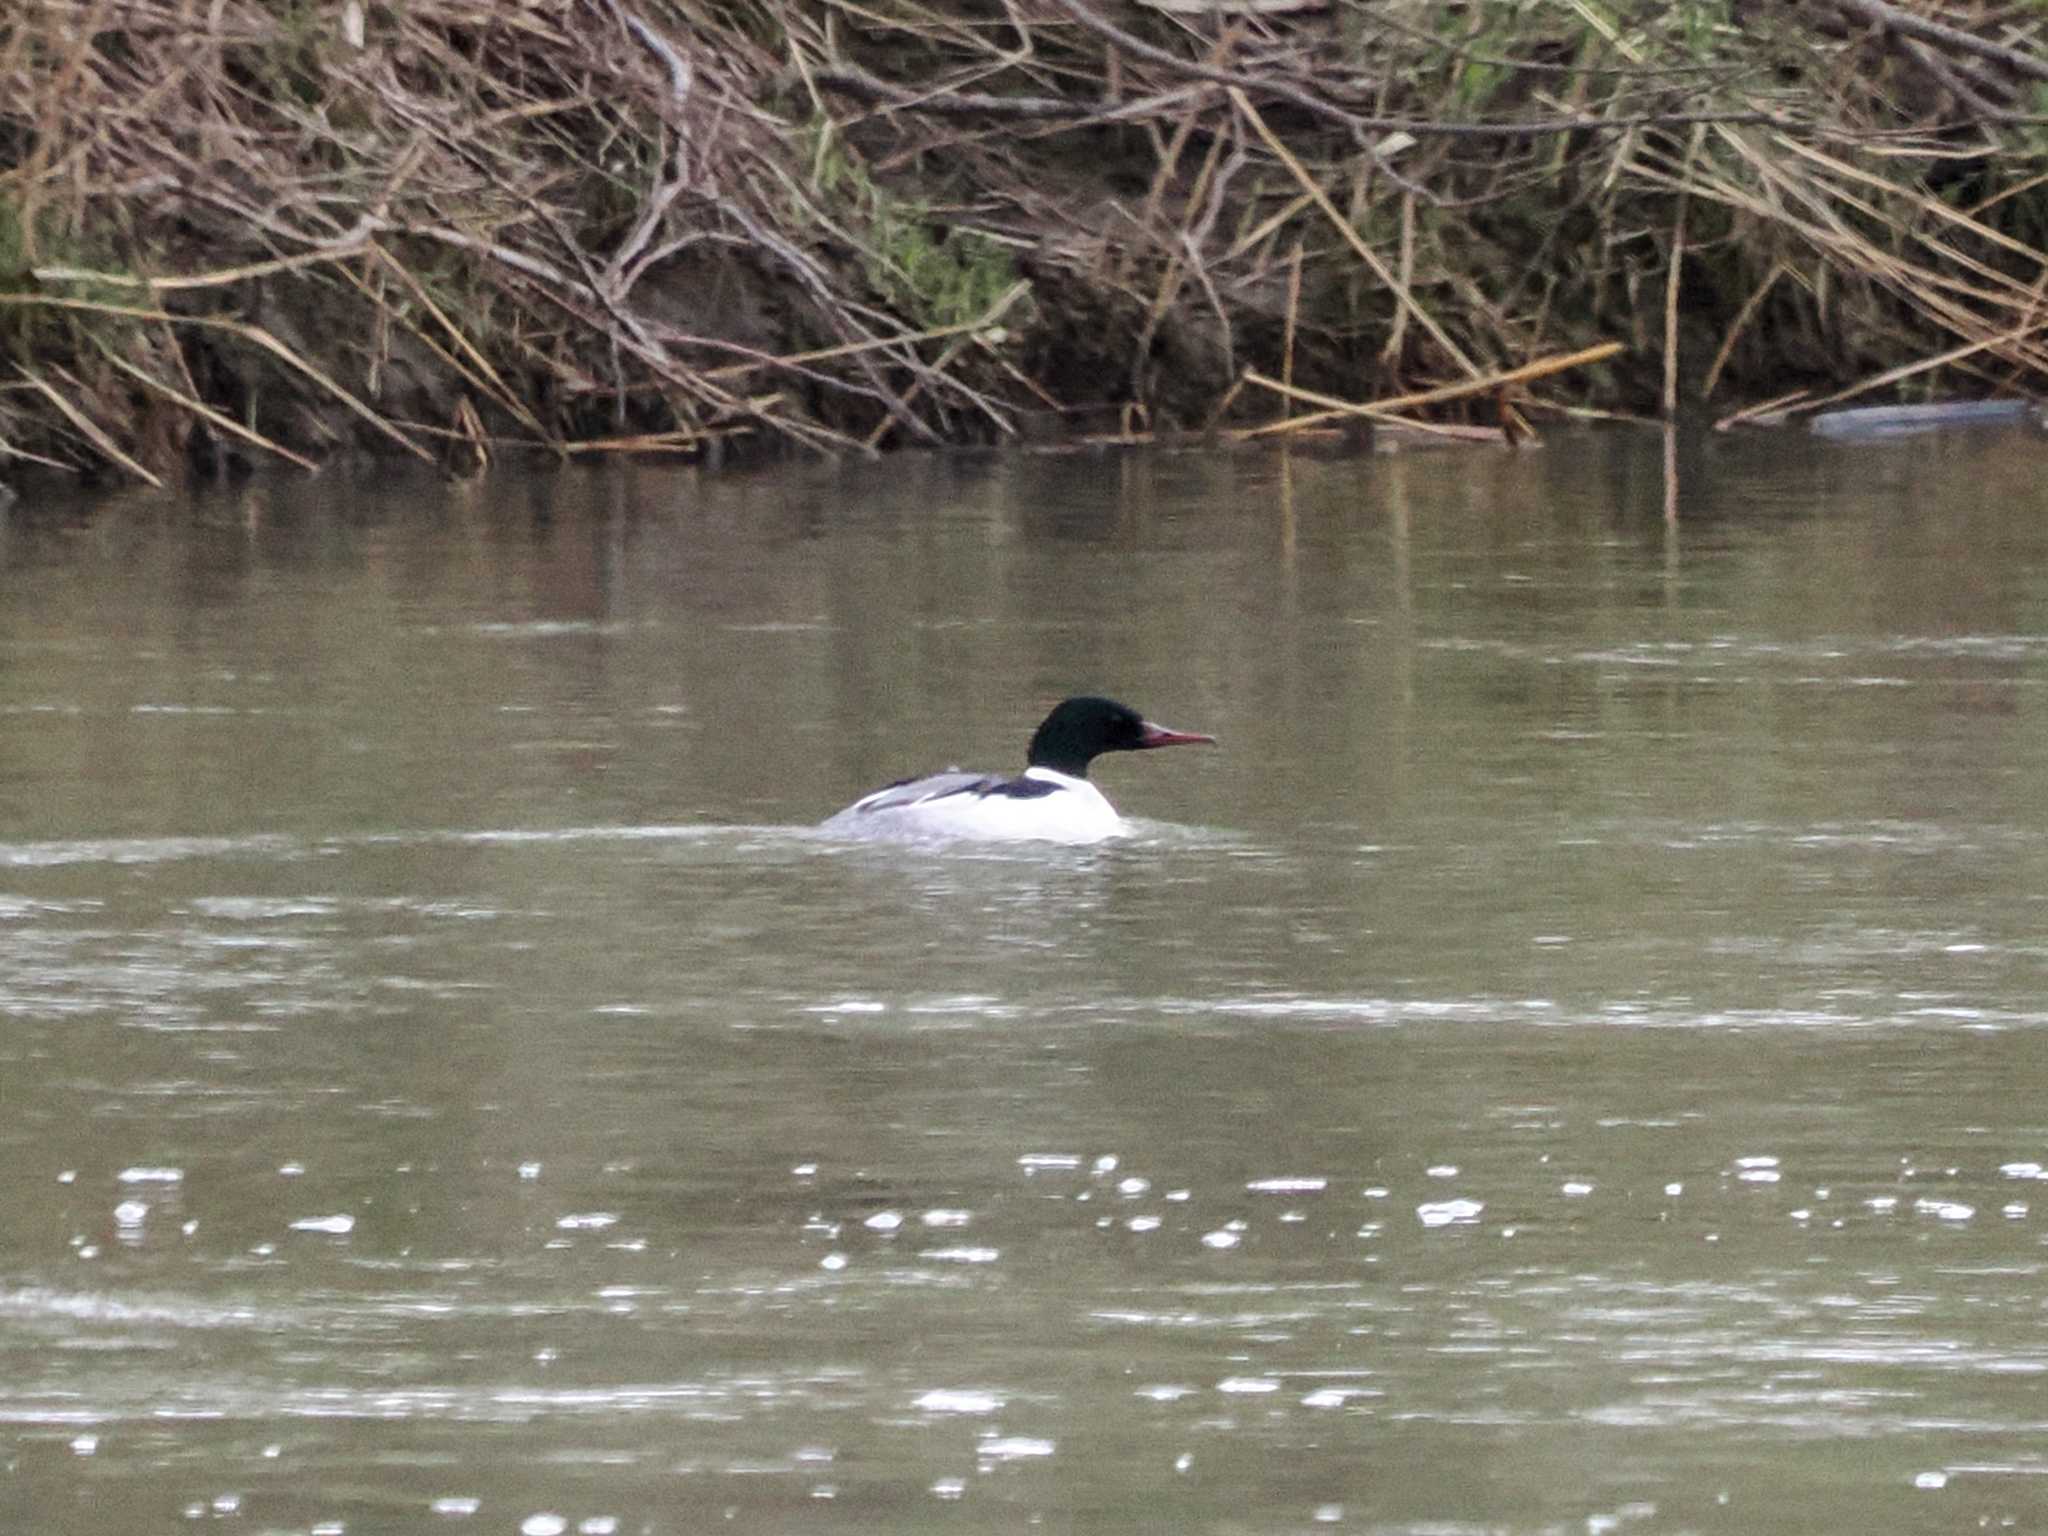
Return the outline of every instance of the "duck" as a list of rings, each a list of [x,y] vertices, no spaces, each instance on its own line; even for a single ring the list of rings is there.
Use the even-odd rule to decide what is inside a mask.
[[[1125,704],[1096,695],[1064,698],[1039,724],[1028,743],[1025,771],[1015,777],[954,769],[899,781],[869,793],[826,820],[820,830],[835,836],[918,840],[1043,841],[1070,844],[1091,844],[1126,834],[1129,826],[1087,775],[1093,759],[1105,753],[1215,743],[1213,735],[1159,726]]]

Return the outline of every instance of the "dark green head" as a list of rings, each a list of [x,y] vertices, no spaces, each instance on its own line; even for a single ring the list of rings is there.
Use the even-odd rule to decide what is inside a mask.
[[[1141,750],[1184,744],[1215,742],[1209,735],[1171,730],[1149,722],[1128,706],[1103,697],[1079,696],[1066,699],[1056,706],[1035,731],[1028,750],[1028,766],[1048,768],[1073,777],[1086,778],[1089,763],[1099,754],[1112,751]]]

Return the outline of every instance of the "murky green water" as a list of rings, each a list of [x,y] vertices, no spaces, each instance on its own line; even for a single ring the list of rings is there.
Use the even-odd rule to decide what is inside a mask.
[[[1667,528],[1655,439],[1568,439],[1538,453],[1353,461],[1187,456],[926,461],[715,480],[641,471],[482,485],[292,483],[190,503],[15,511],[0,556],[0,1531],[652,1531],[1938,1531],[2037,1527],[2048,1508],[2048,1056],[2048,446],[1995,436],[1842,447],[1791,438],[1687,445],[1679,527]],[[804,828],[877,782],[951,762],[1008,768],[1047,702],[1107,690],[1224,748],[1104,760],[1097,777],[1141,834],[1106,850],[926,850],[829,844]]]

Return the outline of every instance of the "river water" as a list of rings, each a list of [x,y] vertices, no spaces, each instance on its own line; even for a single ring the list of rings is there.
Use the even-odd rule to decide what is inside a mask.
[[[526,1531],[1804,1532],[2041,1529],[2048,1512],[2048,995],[2048,446],[2011,433],[1842,446],[1793,437],[1683,442],[1671,524],[1657,439],[1616,432],[1518,453],[1331,459],[1242,454],[921,459],[710,478],[643,468],[444,485],[412,478],[265,482],[192,500],[16,507],[0,551],[0,1531]],[[1221,747],[1104,759],[1096,774],[1137,835],[1096,850],[849,846],[807,829],[875,783],[953,762],[1009,768],[1046,705],[1071,691],[1106,691]]]

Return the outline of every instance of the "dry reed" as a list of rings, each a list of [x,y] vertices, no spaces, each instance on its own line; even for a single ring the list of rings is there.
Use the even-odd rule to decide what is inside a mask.
[[[305,466],[346,448],[394,449],[468,470],[515,446],[562,454],[876,451],[882,444],[987,441],[1025,433],[1138,439],[1193,424],[1296,431],[1348,415],[1521,429],[1511,393],[1544,382],[1530,406],[1672,407],[1713,395],[1811,403],[1855,394],[2028,387],[2046,365],[2048,28],[2026,8],[1956,0],[1933,12],[1875,0],[1437,5],[1413,0],[801,0],[417,0],[308,7],[281,0],[15,0],[0,25],[0,455],[160,479],[178,463],[273,458]]]

